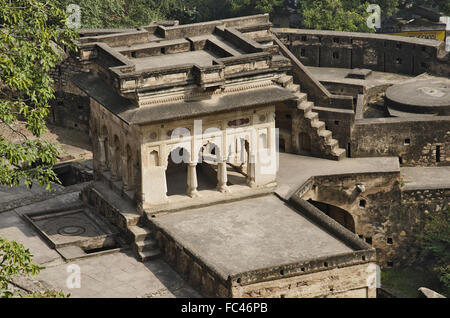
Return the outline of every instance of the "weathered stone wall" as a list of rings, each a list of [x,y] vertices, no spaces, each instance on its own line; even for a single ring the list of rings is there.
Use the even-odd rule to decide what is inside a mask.
[[[340,148],[347,149],[347,157],[348,155],[348,148],[350,141],[351,131],[354,121],[354,112],[351,110],[325,109],[318,107],[313,107],[313,111],[317,112],[321,121],[325,122],[325,129],[332,131],[332,135],[334,139],[338,140]]]
[[[402,193],[402,209],[403,215],[409,219],[409,232],[404,229],[400,233],[400,237],[402,241],[402,245],[407,245],[408,250],[404,257],[413,257],[412,261],[421,262],[424,255],[421,251],[420,246],[420,239],[418,235],[422,232],[426,216],[446,209],[450,204],[450,189],[405,189]]]
[[[355,233],[357,234],[368,243],[377,249],[377,262],[382,267],[386,267],[388,262],[397,262],[396,252],[402,252],[394,250],[393,246],[387,243],[387,238],[393,238],[396,242],[398,237],[397,228],[406,225],[402,224],[400,203],[401,199],[400,182],[400,175],[397,171],[392,173],[374,174],[374,173],[319,177],[314,177],[312,188],[302,196],[303,198],[332,205],[347,211],[353,218],[355,226]],[[355,186],[358,184],[363,184],[365,188],[364,192],[360,193]],[[403,220],[404,224],[409,220]]]
[[[376,297],[376,285],[373,280],[375,254],[370,251],[363,251],[336,256],[329,259],[325,258],[306,262],[298,266],[296,264],[283,266],[283,270],[276,268],[253,272],[240,274],[230,277],[226,280],[205,264],[194,254],[177,242],[167,233],[152,224],[156,240],[165,260],[193,287],[206,297],[338,297],[347,297],[370,298]]]
[[[309,298],[317,297],[330,298],[376,298],[376,287],[369,287],[368,280],[370,271],[372,264],[363,264],[339,268],[337,267],[329,270],[323,271],[271,281],[262,282],[243,286],[237,285],[232,287],[232,297],[250,297],[254,298],[263,297]]]
[[[155,238],[166,262],[170,264],[191,286],[195,288],[205,297],[218,297],[222,298],[231,296],[227,280],[226,282],[204,264],[197,257],[187,250],[181,245],[172,239],[171,236],[159,229],[155,228]]]
[[[79,73],[83,71],[83,65],[77,60],[76,56],[71,55],[50,72],[54,81],[55,95],[56,98],[51,102],[51,113],[48,117],[48,121],[59,126],[71,128],[89,133],[89,117],[90,112],[89,99],[87,95],[79,89],[70,81],[70,77],[75,74]]]
[[[384,118],[357,120],[351,132],[351,157],[397,156],[401,158],[401,164],[405,166],[445,166],[450,165],[450,118],[446,116],[442,116],[429,119]],[[440,155],[437,161],[437,151]]]
[[[130,197],[141,196],[142,181],[140,173],[141,169],[141,148],[139,131],[133,126],[128,125],[91,97],[90,131],[93,147],[93,164],[95,173],[94,177],[97,181],[101,178],[100,173],[107,173],[114,182],[124,191],[134,192]]]
[[[449,56],[444,49],[444,43],[436,41],[377,34],[296,29],[273,29],[275,34],[304,65],[321,67],[356,68],[372,69],[376,71],[416,75],[427,72],[446,76],[450,76],[450,65]]]
[[[438,212],[445,209],[449,203],[450,193],[450,189],[433,189],[405,189],[402,193],[402,204],[406,205],[415,204],[413,205],[421,204],[425,204],[424,208],[425,214],[430,213],[434,211]]]
[[[418,235],[423,228],[424,215],[443,209],[449,204],[450,190],[444,189],[402,190],[402,181],[398,173],[386,173],[384,174],[359,174],[344,176],[337,176],[315,177],[312,181],[311,190],[302,192],[302,198],[333,205],[346,211],[353,217],[355,225],[355,231],[361,238],[377,249],[377,262],[382,268],[387,267],[407,266],[415,263],[420,262],[421,252]],[[365,192],[359,193],[356,189],[356,184],[364,184]]]

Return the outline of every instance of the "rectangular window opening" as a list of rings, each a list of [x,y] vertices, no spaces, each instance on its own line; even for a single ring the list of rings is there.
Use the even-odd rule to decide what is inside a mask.
[[[440,162],[441,160],[440,161],[441,153],[441,148],[440,146],[436,146],[436,162]]]

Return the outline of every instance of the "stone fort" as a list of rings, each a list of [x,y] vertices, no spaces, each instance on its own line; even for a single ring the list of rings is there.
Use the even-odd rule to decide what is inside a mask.
[[[377,268],[406,266],[420,261],[418,238],[425,214],[447,208],[450,189],[450,56],[439,41],[373,34],[273,28],[267,14],[180,26],[176,21],[157,22],[135,29],[82,30],[78,52],[70,54],[54,72],[57,94],[49,121],[55,124],[88,132],[93,150],[93,180],[80,190],[81,205],[103,218],[133,249],[137,258],[146,261],[161,257],[203,296],[218,297],[376,297]]]

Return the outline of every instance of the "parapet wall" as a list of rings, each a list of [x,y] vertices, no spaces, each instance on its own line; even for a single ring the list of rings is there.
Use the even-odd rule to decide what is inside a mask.
[[[294,198],[291,202],[298,212],[317,224],[326,231],[335,235],[353,251],[344,253],[304,260],[297,262],[278,265],[236,273],[230,275],[210,264],[198,254],[196,250],[184,246],[182,242],[175,239],[172,234],[151,218],[146,220],[147,225],[151,227],[155,238],[166,262],[173,266],[179,274],[204,296],[209,297],[349,297],[371,298],[376,296],[375,284],[371,284],[371,276],[375,267],[376,251],[332,219],[326,216],[309,203],[298,198]]]
[[[377,71],[413,75],[418,75],[425,72],[443,76],[450,76],[450,53],[444,51],[445,44],[439,41],[388,35],[364,33],[297,29],[273,29],[274,33],[305,66],[348,68],[362,68]]]
[[[404,166],[446,166],[450,165],[450,116],[440,116],[427,119],[397,118],[381,118],[356,120],[352,129],[351,140],[351,157],[359,157],[398,156],[401,164]]]
[[[356,234],[364,241],[372,245],[377,250],[377,263],[381,268],[408,266],[421,263],[423,257],[420,240],[418,234],[422,232],[426,215],[435,213],[448,208],[450,191],[443,186],[435,188],[420,186],[412,188],[408,184],[404,185],[404,181],[398,172],[386,172],[384,173],[359,173],[344,175],[316,176],[307,181],[296,193],[294,197],[313,200],[322,209],[329,204],[329,212],[336,211],[336,208],[344,210],[353,220]],[[359,192],[356,188],[358,184],[363,185],[364,192]]]

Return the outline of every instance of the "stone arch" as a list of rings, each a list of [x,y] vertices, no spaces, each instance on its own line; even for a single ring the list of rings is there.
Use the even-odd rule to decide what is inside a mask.
[[[198,190],[208,190],[215,189],[218,185],[220,177],[219,176],[219,165],[221,165],[224,160],[221,156],[222,151],[220,147],[215,143],[211,141],[207,141],[198,151],[198,158],[196,167],[196,171],[198,183]]]
[[[182,195],[186,194],[187,186],[187,165],[190,161],[190,153],[186,148],[182,147],[177,147],[174,149],[172,149],[168,155],[167,161],[166,174],[167,196],[178,195]]]
[[[204,160],[208,161],[217,162],[222,159],[222,152],[220,147],[216,144],[214,142],[208,141],[199,149],[198,156],[198,162],[202,162]]]
[[[354,233],[356,233],[355,221],[352,215],[347,211],[343,209],[333,205],[327,203],[315,201],[310,198],[308,201],[323,212],[343,226]]]

